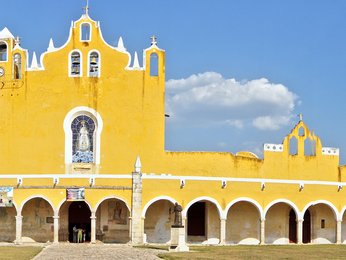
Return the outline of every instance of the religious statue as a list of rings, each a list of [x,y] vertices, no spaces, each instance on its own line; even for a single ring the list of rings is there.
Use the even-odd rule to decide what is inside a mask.
[[[174,213],[174,225],[173,223],[172,227],[183,227],[182,222],[182,214],[181,216],[182,209],[181,205],[180,205],[177,203],[175,203],[173,211]]]
[[[85,124],[85,121],[83,121],[81,122],[82,126],[79,132],[78,138],[77,149],[78,151],[85,152],[90,150],[90,146],[89,133],[87,128]]]

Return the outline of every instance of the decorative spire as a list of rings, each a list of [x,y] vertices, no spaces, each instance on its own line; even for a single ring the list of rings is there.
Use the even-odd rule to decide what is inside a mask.
[[[124,46],[123,40],[121,36],[120,36],[118,42],[118,44],[117,48],[122,51],[126,51],[126,48]]]
[[[140,65],[139,64],[137,52],[136,51],[134,55],[134,59],[133,68],[136,69],[140,69]]]
[[[135,164],[135,171],[136,173],[140,173],[141,171],[141,167],[142,167],[141,163],[140,158],[141,157],[137,156]]]
[[[52,38],[50,38],[49,45],[47,51],[50,51],[48,52],[53,51],[55,50],[55,48],[54,43]]]
[[[151,41],[151,45],[155,45],[156,47],[157,43],[157,37],[154,35],[149,38],[153,41]]]
[[[298,114],[299,118],[299,121],[303,121],[303,114],[301,113]]]
[[[38,68],[38,64],[36,54],[37,53],[33,52],[33,56],[31,66],[32,69],[37,69]]]
[[[20,43],[20,38],[18,35],[15,39],[15,45],[18,45],[19,47]]]

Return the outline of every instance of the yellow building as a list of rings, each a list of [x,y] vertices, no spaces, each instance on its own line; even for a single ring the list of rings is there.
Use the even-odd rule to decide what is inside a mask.
[[[172,209],[175,202],[181,205],[186,238],[189,243],[220,244],[346,243],[345,211],[346,207],[344,167],[339,166],[339,150],[322,146],[320,139],[300,120],[289,135],[285,137],[282,144],[264,144],[264,160],[249,152],[230,153],[222,152],[165,152],[165,112],[164,108],[165,88],[165,52],[158,47],[155,36],[148,48],[143,51],[143,66],[139,66],[138,57],[127,52],[120,37],[117,47],[104,42],[99,23],[91,19],[86,12],[80,19],[72,23],[68,40],[63,46],[56,48],[52,39],[46,52],[41,55],[39,64],[34,54],[30,65],[28,53],[6,27],[0,33],[0,212],[0,241],[13,241],[20,243],[27,241],[75,241],[73,227],[83,229],[87,241],[150,243],[169,243],[173,214]]]

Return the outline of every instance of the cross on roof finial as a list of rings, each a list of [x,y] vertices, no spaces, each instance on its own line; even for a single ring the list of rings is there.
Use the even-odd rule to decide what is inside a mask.
[[[153,41],[151,41],[151,45],[157,45],[157,37],[154,35],[149,38]]]
[[[299,118],[299,121],[303,121],[303,114],[301,113],[298,114]]]
[[[89,0],[86,0],[86,5],[87,6],[83,7],[83,11],[84,10],[86,15],[88,15],[89,7]]]

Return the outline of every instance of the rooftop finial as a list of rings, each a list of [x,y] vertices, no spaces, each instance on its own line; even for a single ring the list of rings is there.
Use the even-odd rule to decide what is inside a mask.
[[[87,6],[83,7],[83,11],[84,10],[86,15],[88,15],[89,7],[89,0],[86,0],[86,5]]]
[[[299,121],[303,121],[303,114],[301,113],[298,114],[299,118]]]
[[[151,41],[151,45],[157,45],[157,37],[154,35],[149,38],[153,41]]]

